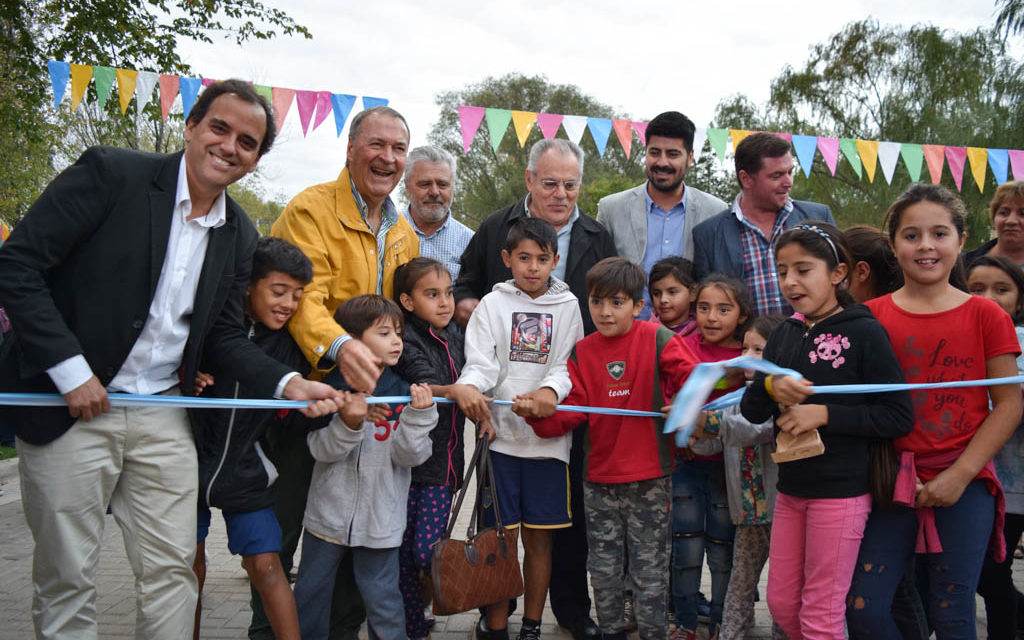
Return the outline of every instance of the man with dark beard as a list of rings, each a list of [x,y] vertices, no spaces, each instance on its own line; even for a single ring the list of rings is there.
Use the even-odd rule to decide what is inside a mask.
[[[437,259],[447,267],[454,283],[460,272],[460,258],[473,235],[473,231],[452,217],[450,210],[454,192],[455,160],[451,153],[428,145],[411,150],[407,157],[404,181],[409,204],[404,214],[420,240],[420,256]]]
[[[692,231],[697,224],[720,212],[727,205],[721,200],[684,183],[685,173],[693,161],[694,122],[675,110],[660,114],[650,121],[646,130],[645,160],[648,180],[639,186],[604,197],[599,201],[597,219],[611,233],[619,256],[641,265],[648,276],[656,261],[669,256],[680,256],[692,260],[694,253]],[[645,290],[645,304],[640,318],[650,318],[651,300]]]

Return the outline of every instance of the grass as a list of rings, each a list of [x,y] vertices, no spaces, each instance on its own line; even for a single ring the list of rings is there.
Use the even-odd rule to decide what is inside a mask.
[[[17,457],[17,453],[15,448],[11,447],[4,446],[0,446],[0,460]]]

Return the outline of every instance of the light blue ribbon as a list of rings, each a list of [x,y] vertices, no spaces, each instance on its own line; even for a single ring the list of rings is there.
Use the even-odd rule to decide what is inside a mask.
[[[307,401],[256,399],[235,399],[113,393],[108,396],[112,407],[133,407],[158,406],[184,408],[209,408],[276,409],[301,409],[308,405]],[[0,393],[0,405],[19,406],[67,406],[64,398],[60,394]],[[654,412],[612,408],[558,405],[555,410],[570,412],[641,417],[661,417],[662,413]],[[366,397],[367,404],[403,404],[411,402],[411,396],[390,396],[374,397]],[[506,400],[494,400],[492,405],[511,406],[515,402]],[[444,398],[433,398],[436,403],[450,403],[454,401]]]
[[[742,398],[745,389],[741,388],[705,404],[707,398],[717,381],[724,375],[727,368],[739,368],[756,370],[771,375],[786,375],[801,379],[803,375],[794,370],[781,367],[765,360],[747,356],[743,356],[732,359],[696,365],[674,400],[664,429],[665,433],[675,433],[676,445],[686,447],[700,411],[721,409],[738,404]],[[815,385],[808,388],[813,392],[820,394],[852,394],[951,388],[1024,383],[1024,375],[991,379],[970,380],[930,383],[897,383],[877,384]]]

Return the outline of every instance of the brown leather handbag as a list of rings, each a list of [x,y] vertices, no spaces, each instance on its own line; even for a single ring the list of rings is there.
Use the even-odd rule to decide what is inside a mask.
[[[433,545],[431,573],[433,588],[433,614],[448,615],[468,611],[478,607],[518,597],[524,593],[524,585],[518,557],[518,529],[504,529],[494,483],[487,438],[478,439],[476,449],[469,463],[465,478],[449,520],[444,537]],[[477,474],[476,498],[465,541],[451,538],[452,532],[475,469]],[[490,483],[496,522],[495,527],[479,530],[480,505],[484,491],[485,473]]]

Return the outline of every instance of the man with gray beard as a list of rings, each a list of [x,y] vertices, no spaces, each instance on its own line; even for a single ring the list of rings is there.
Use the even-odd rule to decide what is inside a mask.
[[[450,211],[454,190],[455,160],[451,153],[428,145],[414,149],[408,154],[404,178],[409,205],[404,214],[420,240],[420,256],[437,259],[447,267],[454,283],[460,272],[460,258],[473,235],[473,231],[452,217]]]

